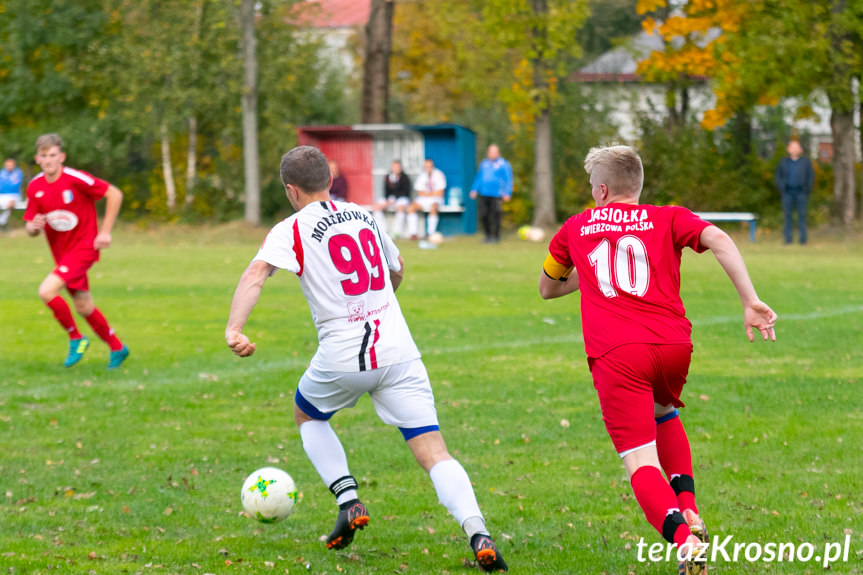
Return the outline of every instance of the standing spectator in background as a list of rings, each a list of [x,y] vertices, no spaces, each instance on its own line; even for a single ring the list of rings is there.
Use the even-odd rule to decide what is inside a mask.
[[[20,191],[23,178],[21,170],[17,167],[16,161],[10,157],[5,160],[3,169],[0,173],[0,226],[5,230],[12,209],[14,209],[16,202],[20,200]]]
[[[478,215],[485,234],[484,243],[498,243],[500,239],[500,227],[502,207],[502,202],[510,200],[513,190],[513,175],[510,163],[500,156],[498,145],[492,144],[488,149],[486,158],[480,164],[470,192],[470,197],[475,200],[479,195]]]
[[[386,218],[384,211],[389,208],[395,206],[396,210],[394,225],[391,236],[395,238],[402,235],[405,221],[406,211],[411,203],[411,182],[409,176],[403,172],[402,163],[398,160],[393,160],[389,173],[385,176],[383,200],[375,206],[374,215],[378,223],[379,229],[385,233],[387,232]]]
[[[793,244],[793,212],[796,208],[799,228],[799,241],[801,245],[807,243],[807,207],[809,196],[814,184],[814,171],[810,158],[803,156],[803,148],[797,140],[791,140],[788,144],[786,150],[789,156],[782,159],[775,173],[775,184],[781,196],[784,215],[784,236],[785,244]]]
[[[340,173],[339,167],[336,161],[330,160],[328,163],[333,176],[333,180],[330,192],[331,198],[335,201],[347,201],[348,189],[348,184],[345,176]]]
[[[418,214],[420,210],[428,212],[426,230],[426,235],[430,236],[436,232],[439,219],[438,208],[442,204],[447,183],[443,172],[435,167],[433,160],[426,158],[423,171],[417,178],[414,188],[417,192],[417,199],[409,206],[407,221],[411,239],[418,239]]]

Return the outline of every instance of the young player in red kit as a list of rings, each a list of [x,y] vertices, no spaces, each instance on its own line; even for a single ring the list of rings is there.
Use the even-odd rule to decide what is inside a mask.
[[[580,289],[583,334],[588,361],[607,430],[630,478],[632,489],[650,524],[686,556],[680,566],[680,573],[695,574],[706,571],[706,529],[696,506],[690,446],[676,408],[685,406],[679,398],[688,373],[691,353],[691,326],[679,296],[681,251],[686,246],[700,253],[710,248],[731,280],[743,304],[745,331],[752,342],[754,328],[775,342],[774,324],[778,316],[757,297],[740,253],[728,235],[683,207],[638,204],[643,182],[643,167],[637,152],[626,146],[591,149],[585,161],[596,207],[569,218],[551,241],[539,282],[540,295],[545,299],[560,297]]]
[[[27,190],[28,203],[24,217],[28,234],[36,237],[43,229],[57,267],[43,281],[39,288],[39,296],[50,309],[70,338],[69,352],[63,365],[69,367],[79,362],[89,346],[89,340],[80,333],[68,305],[60,294],[64,286],[71,295],[77,312],[86,319],[92,328],[110,347],[109,369],[117,369],[129,355],[129,350],[117,337],[105,318],[95,305],[89,290],[87,271],[99,258],[99,250],[109,247],[112,241],[111,232],[122,202],[122,193],[115,187],[86,173],[64,167],[65,155],[62,150],[63,142],[57,134],[46,134],[37,139],[35,160],[42,170],[29,184]],[[98,226],[95,201],[106,198],[106,208],[101,230]]]

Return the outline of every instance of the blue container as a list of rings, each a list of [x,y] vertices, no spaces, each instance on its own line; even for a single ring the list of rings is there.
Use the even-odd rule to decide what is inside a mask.
[[[469,198],[469,193],[476,171],[476,137],[474,131],[459,125],[444,123],[430,126],[411,126],[423,135],[425,143],[425,155],[434,161],[436,167],[443,171],[447,179],[447,189],[445,195],[446,207],[455,206],[455,200],[459,199],[458,206],[465,208],[463,212],[448,212],[442,209],[439,230],[443,235],[466,234],[475,234],[477,229],[476,212],[476,201]]]

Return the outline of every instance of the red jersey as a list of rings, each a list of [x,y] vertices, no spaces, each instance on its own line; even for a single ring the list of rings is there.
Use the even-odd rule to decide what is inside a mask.
[[[617,346],[632,343],[691,343],[691,327],[680,297],[680,266],[682,249],[687,246],[699,253],[705,250],[699,243],[700,234],[709,224],[685,208],[673,206],[635,205],[612,203],[605,207],[591,209],[570,217],[552,239],[549,248],[551,258],[565,268],[576,267],[581,293],[582,327],[587,355],[598,358]]]
[[[95,202],[104,196],[109,186],[107,182],[96,178],[89,174],[65,166],[56,181],[48,183],[43,173],[38,175],[27,186],[27,206],[23,219],[30,222],[38,214],[46,214],[47,222],[44,231],[55,261],[72,252],[81,251],[96,251],[93,245],[98,232]]]

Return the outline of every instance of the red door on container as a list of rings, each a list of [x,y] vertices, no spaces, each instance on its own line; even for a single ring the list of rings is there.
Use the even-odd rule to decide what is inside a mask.
[[[373,202],[372,155],[372,140],[371,135],[358,133],[352,134],[339,133],[330,135],[318,135],[318,147],[329,159],[337,162],[341,173],[345,175],[348,185],[348,201],[362,205],[370,206]]]

